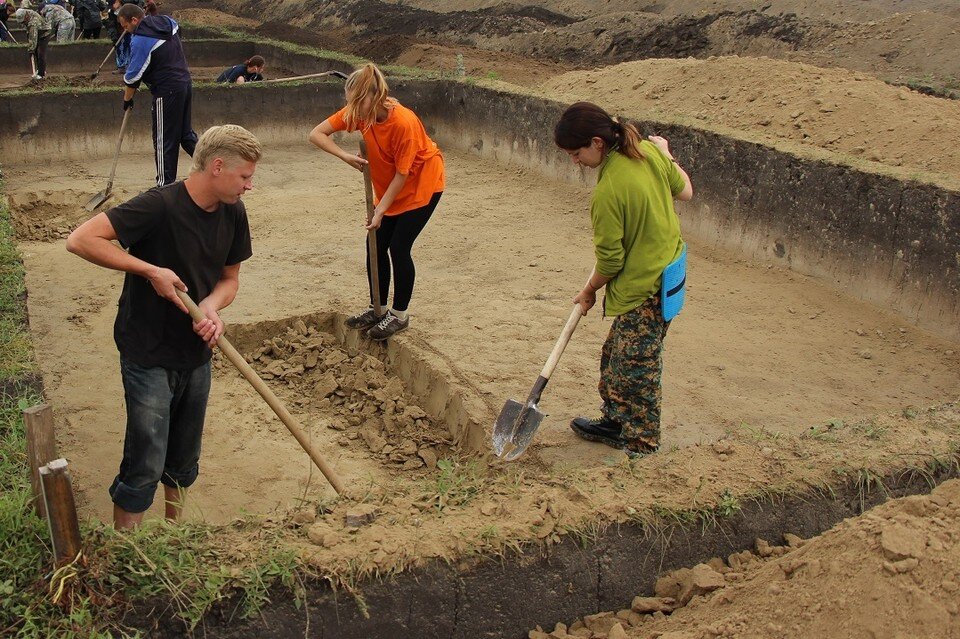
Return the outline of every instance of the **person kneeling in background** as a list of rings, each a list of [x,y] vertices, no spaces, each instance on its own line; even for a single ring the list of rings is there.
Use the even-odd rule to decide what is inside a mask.
[[[263,81],[263,72],[265,65],[265,61],[263,57],[258,55],[254,55],[242,64],[235,65],[225,70],[217,77],[216,82],[221,83],[242,84],[246,82]]]

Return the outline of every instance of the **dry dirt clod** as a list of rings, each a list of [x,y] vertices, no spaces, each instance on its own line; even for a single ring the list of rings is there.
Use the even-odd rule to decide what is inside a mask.
[[[908,527],[902,524],[890,523],[883,528],[880,541],[885,557],[892,562],[897,562],[909,558],[922,558],[927,544],[927,535],[923,531]]]
[[[630,607],[634,612],[642,614],[650,614],[657,611],[670,612],[675,608],[675,599],[662,597],[635,597]]]
[[[359,504],[346,512],[344,519],[344,526],[351,528],[358,528],[372,522],[376,519],[376,508],[371,504]]]
[[[607,634],[607,639],[628,639],[628,636],[623,627],[621,623],[617,623],[613,625]]]
[[[583,620],[586,627],[594,633],[599,633],[604,634],[609,632],[614,625],[619,625],[619,622],[612,612],[608,611],[590,615],[584,616]]]
[[[422,448],[417,453],[429,470],[434,470],[437,466],[437,462],[438,460],[436,451],[431,448]]]
[[[798,548],[805,544],[805,540],[798,536],[791,533],[784,533],[783,536],[784,540],[790,548]]]

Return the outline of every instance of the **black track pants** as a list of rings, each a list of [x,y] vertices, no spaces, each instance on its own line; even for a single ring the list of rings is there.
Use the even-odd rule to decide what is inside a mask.
[[[436,192],[427,205],[395,216],[385,216],[377,231],[378,269],[381,303],[385,307],[387,303],[392,268],[394,283],[394,299],[393,308],[398,311],[406,311],[412,296],[416,274],[415,267],[411,253],[414,242],[428,222],[443,193]],[[370,299],[373,305],[372,281],[370,274],[368,250],[367,257],[368,284],[371,286]]]
[[[171,92],[153,96],[152,119],[155,156],[157,171],[157,185],[162,186],[176,181],[180,146],[192,157],[198,138],[192,128],[191,114],[192,90],[189,86],[185,91]]]

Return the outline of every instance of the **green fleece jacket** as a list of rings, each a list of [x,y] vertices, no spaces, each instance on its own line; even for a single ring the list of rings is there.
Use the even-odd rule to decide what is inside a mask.
[[[612,278],[605,286],[604,315],[619,316],[638,307],[659,289],[663,269],[681,254],[683,246],[679,223],[673,204],[673,196],[681,192],[686,185],[676,166],[651,142],[645,140],[639,144],[645,158],[636,161],[616,151],[609,153],[599,168],[598,182],[593,195],[591,210],[597,273]]]

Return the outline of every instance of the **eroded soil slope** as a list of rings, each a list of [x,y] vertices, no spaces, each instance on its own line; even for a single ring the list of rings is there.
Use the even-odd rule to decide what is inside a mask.
[[[758,538],[755,553],[747,551],[663,576],[656,582],[655,597],[635,597],[630,609],[587,616],[571,624],[530,631],[529,639],[605,638],[712,639],[718,637],[782,637],[820,639],[826,637],[960,637],[960,479],[941,484],[930,496],[914,496],[888,502],[857,518],[848,519],[817,538],[806,540],[786,534],[786,546],[773,546]]]
[[[429,0],[393,2],[363,0],[311,3],[297,1],[278,3],[262,0],[216,0],[206,7],[265,22],[258,33],[283,38],[290,26],[304,29],[295,40],[335,48],[386,62],[397,60],[411,45],[427,43],[455,47],[469,58],[487,51],[518,56],[523,60],[585,67],[646,58],[708,57],[718,55],[761,55],[868,72],[887,81],[923,85],[940,92],[956,91],[960,74],[960,11],[955,3],[933,0],[862,2],[847,0],[837,3],[809,0],[757,3],[744,0],[719,0],[715,2],[588,2],[584,0],[544,0],[518,4],[467,0],[451,3]],[[194,0],[175,0],[166,9],[197,6]]]

